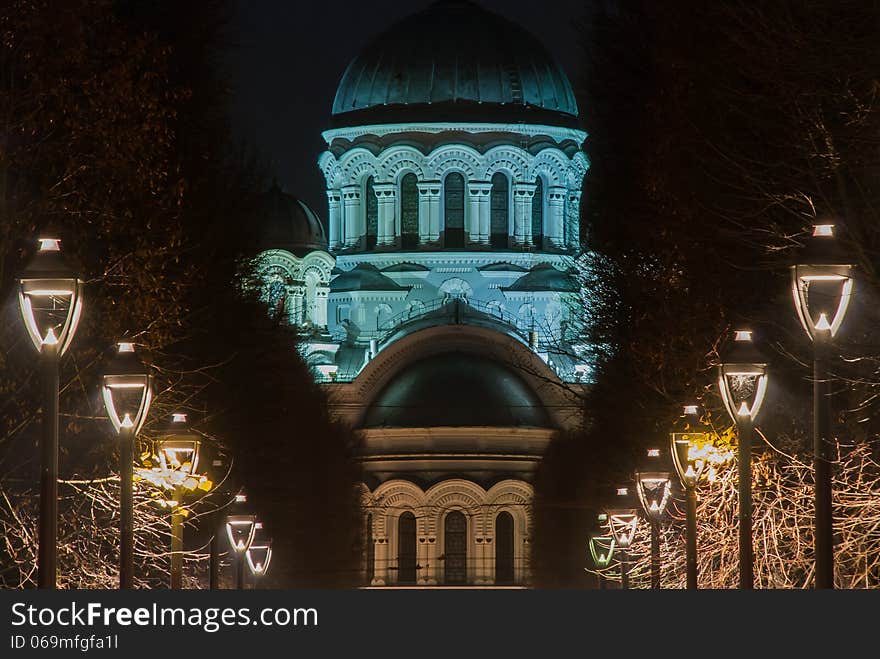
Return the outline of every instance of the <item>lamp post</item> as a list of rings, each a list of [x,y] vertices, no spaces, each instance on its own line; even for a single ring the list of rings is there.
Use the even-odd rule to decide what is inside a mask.
[[[614,538],[609,536],[591,536],[589,542],[589,549],[594,564],[599,571],[608,568],[611,564],[615,548]],[[599,579],[600,589],[606,589],[606,578],[599,572]]]
[[[245,554],[253,542],[258,524],[255,515],[249,514],[227,515],[225,526],[228,541],[236,556],[236,589],[242,589],[243,585]]]
[[[246,561],[250,572],[254,578],[254,583],[256,584],[257,579],[263,577],[268,571],[272,556],[272,551],[271,540],[265,541],[254,541],[248,549],[245,554]]]
[[[671,494],[671,482],[668,472],[638,472],[636,475],[637,493],[643,509],[651,525],[651,561],[652,589],[659,589],[661,580],[660,569],[660,522],[665,512]]]
[[[831,459],[829,455],[831,442],[831,391],[827,364],[832,341],[841,328],[853,291],[853,267],[837,254],[837,245],[831,224],[815,225],[812,240],[803,256],[804,261],[791,267],[793,297],[799,320],[813,344],[813,439],[815,494],[814,534],[816,569],[815,588],[820,589],[832,589],[834,584],[833,524]]]
[[[633,540],[638,523],[637,510],[620,508],[607,510],[608,521],[610,533],[621,552],[620,562],[621,570],[621,589],[628,589],[629,584],[628,575],[628,550]]]
[[[674,432],[670,434],[673,462],[686,494],[686,561],[687,589],[698,589],[696,526],[696,509],[697,505],[696,488],[705,468],[705,460],[698,455],[699,446],[698,442],[705,441],[705,433],[691,432]],[[688,404],[685,408],[685,416],[697,416],[697,406]]]
[[[133,515],[133,456],[134,442],[147,417],[152,397],[152,376],[135,354],[134,344],[128,341],[118,342],[118,349],[103,378],[103,401],[108,416],[120,439],[120,489],[121,493],[120,522],[120,590],[133,588],[133,554],[134,546]]]
[[[171,421],[164,430],[164,437],[159,444],[159,454],[160,468],[174,477],[174,487],[171,530],[172,534],[170,566],[170,589],[178,589],[182,588],[183,530],[184,512],[182,506],[186,480],[193,477],[197,472],[200,450],[200,436],[192,431],[187,424],[187,416],[183,413],[174,413]]]
[[[754,424],[766,393],[768,377],[766,363],[752,341],[752,331],[740,330],[735,332],[734,341],[722,356],[722,362],[719,366],[719,388],[727,411],[737,427],[738,443],[739,546],[739,584],[741,589],[752,589],[754,584],[753,567],[751,485],[751,447]]]
[[[60,252],[60,239],[54,233],[44,233],[39,240],[39,249],[18,278],[18,296],[21,315],[28,334],[38,354],[42,387],[42,431],[40,441],[41,470],[40,475],[40,518],[37,563],[39,589],[56,589],[58,504],[57,492],[59,440],[58,408],[59,398],[59,361],[73,339],[82,312],[83,282],[66,264]]]

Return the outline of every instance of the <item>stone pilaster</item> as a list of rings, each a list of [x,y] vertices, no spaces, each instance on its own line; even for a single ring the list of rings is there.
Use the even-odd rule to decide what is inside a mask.
[[[396,226],[397,188],[395,184],[391,183],[384,183],[382,184],[374,184],[374,190],[378,203],[378,231],[377,244],[380,246],[394,246],[397,236]]]
[[[472,182],[468,184],[469,210],[469,240],[474,243],[489,244],[490,220],[490,204],[491,182]]]
[[[338,190],[327,190],[328,206],[329,240],[329,247],[331,251],[338,248],[343,244],[344,238],[342,232],[342,193]]]
[[[550,246],[556,248],[561,249],[565,248],[564,233],[565,212],[566,200],[566,189],[561,186],[553,186],[549,188],[547,195],[547,217],[545,220],[545,238]]]
[[[344,247],[354,247],[358,242],[361,237],[365,235],[364,218],[361,189],[361,185],[347,185],[342,188],[342,197],[344,209],[343,217],[344,231]]]
[[[440,205],[441,191],[441,185],[440,181],[419,182],[419,218],[420,240],[422,244],[429,242],[438,242],[440,235],[440,223],[441,209]]]
[[[532,199],[535,193],[536,185],[532,183],[515,183],[513,187],[514,221],[514,242],[516,246],[531,245],[532,241],[531,237],[532,221]]]

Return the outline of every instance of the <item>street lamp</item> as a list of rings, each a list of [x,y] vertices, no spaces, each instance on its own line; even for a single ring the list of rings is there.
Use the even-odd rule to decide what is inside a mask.
[[[620,508],[607,511],[609,530],[617,546],[621,551],[620,563],[621,569],[621,583],[622,589],[628,589],[628,550],[632,543],[638,524],[637,510]]]
[[[182,506],[182,501],[187,484],[197,473],[200,450],[200,436],[188,427],[186,413],[174,413],[170,422],[164,429],[164,437],[159,443],[158,456],[161,470],[170,476],[174,487],[171,530],[172,534],[170,584],[171,589],[178,589],[182,588],[183,526],[184,513]]]
[[[272,551],[271,540],[266,541],[257,541],[253,542],[246,552],[245,555],[248,567],[250,572],[253,576],[255,581],[267,573],[272,557]]]
[[[799,320],[813,344],[813,438],[815,493],[815,513],[814,526],[816,571],[815,588],[830,589],[834,587],[833,522],[832,499],[832,477],[829,450],[831,443],[831,427],[830,382],[827,365],[832,340],[840,330],[853,293],[853,267],[837,254],[838,244],[834,239],[833,224],[814,225],[813,238],[802,256],[804,261],[791,267],[793,297]]]
[[[670,433],[673,463],[686,493],[686,561],[687,589],[698,589],[696,529],[696,487],[706,467],[706,461],[699,453],[701,443],[705,443],[705,433],[688,431]],[[684,408],[685,417],[692,417],[694,428],[697,423],[697,406],[689,405]]]
[[[739,560],[740,570],[739,581],[741,589],[753,589],[753,569],[751,485],[751,447],[754,423],[766,394],[768,378],[765,360],[752,341],[752,331],[740,330],[735,332],[734,341],[723,355],[719,370],[719,387],[726,409],[737,427],[738,441],[739,533]]]
[[[226,532],[228,541],[236,556],[236,588],[241,590],[243,583],[245,555],[254,540],[258,524],[255,515],[249,514],[227,515],[226,522]]]
[[[83,281],[66,264],[60,252],[60,239],[54,233],[43,233],[39,241],[39,249],[18,278],[18,296],[21,315],[28,334],[39,356],[43,398],[42,402],[43,414],[40,444],[41,470],[40,519],[37,562],[39,588],[56,589],[58,497],[57,493],[59,440],[58,408],[59,404],[59,360],[71,343],[81,315],[83,295]]]
[[[660,589],[660,522],[667,507],[671,491],[671,482],[668,472],[636,472],[637,493],[643,509],[651,525],[651,561],[652,589]]]
[[[133,555],[134,543],[133,520],[133,450],[137,435],[146,420],[152,397],[152,375],[135,353],[134,344],[128,341],[117,343],[118,349],[103,378],[102,395],[107,414],[120,439],[120,477],[121,499],[120,522],[120,589],[130,589],[133,585]]]
[[[599,571],[608,568],[612,561],[615,548],[614,538],[609,536],[591,536],[589,542],[589,548],[594,564]],[[605,578],[603,574],[599,573],[599,577],[600,589],[605,589]]]

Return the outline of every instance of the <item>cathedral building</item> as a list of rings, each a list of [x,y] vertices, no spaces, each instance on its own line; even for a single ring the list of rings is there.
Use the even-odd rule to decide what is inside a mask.
[[[578,109],[569,80],[541,43],[521,27],[468,1],[442,0],[396,24],[375,39],[349,65],[339,82],[318,164],[326,181],[326,224],[303,202],[274,186],[265,196],[266,250],[259,255],[262,292],[271,309],[302,329],[304,355],[329,393],[332,414],[358,430],[363,474],[364,584],[370,586],[528,586],[534,472],[555,432],[580,423],[579,391],[589,379],[590,367],[581,341],[582,301],[580,206],[582,181],[590,163],[581,148],[587,134],[578,127]]]

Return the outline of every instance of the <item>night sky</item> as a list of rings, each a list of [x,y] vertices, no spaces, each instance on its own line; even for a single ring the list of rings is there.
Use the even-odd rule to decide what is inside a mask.
[[[285,190],[303,198],[326,221],[326,203],[323,178],[315,162],[325,146],[320,133],[326,128],[336,87],[347,65],[371,39],[404,17],[429,5],[434,0],[342,0],[327,2],[240,0],[233,28],[233,39],[236,44],[230,52],[227,66],[235,94],[230,111],[236,138],[257,150]],[[579,74],[579,48],[576,28],[586,0],[479,0],[479,4],[526,27],[541,40],[563,67],[574,85]]]

